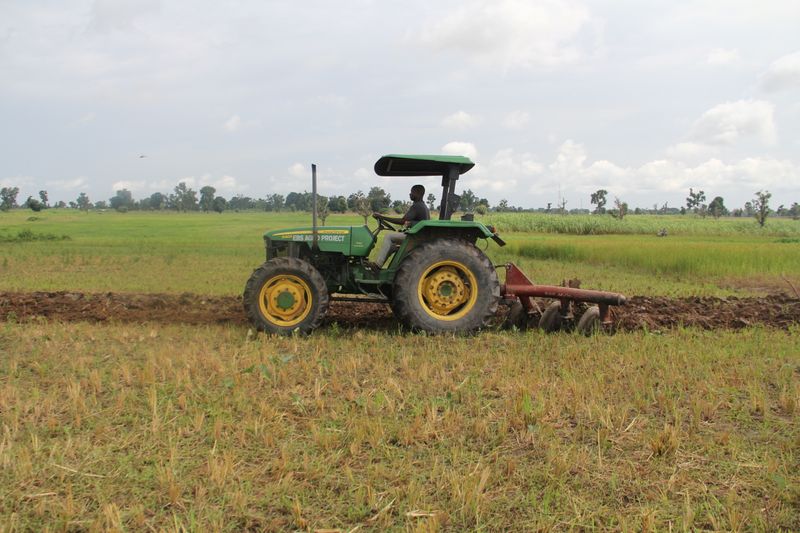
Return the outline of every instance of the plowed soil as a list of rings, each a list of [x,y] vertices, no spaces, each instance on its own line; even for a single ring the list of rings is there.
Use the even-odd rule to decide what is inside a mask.
[[[118,322],[127,323],[153,322],[194,325],[217,324],[247,324],[239,297],[217,297],[188,294],[183,295],[61,292],[0,292],[0,320],[26,321],[40,317],[61,321]],[[683,326],[691,326],[706,329],[737,329],[758,324],[784,329],[800,322],[800,299],[779,295],[755,298],[729,298],[695,297],[691,298],[637,297],[630,298],[627,306],[615,308],[615,325],[617,330],[660,330]],[[356,327],[374,329],[396,329],[397,324],[387,304],[333,302],[326,317],[325,324],[337,323],[341,327]]]

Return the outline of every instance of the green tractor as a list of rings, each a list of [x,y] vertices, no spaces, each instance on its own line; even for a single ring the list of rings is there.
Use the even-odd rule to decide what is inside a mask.
[[[400,231],[381,218],[375,231],[366,226],[316,226],[316,216],[311,226],[268,231],[265,235],[266,261],[253,272],[245,287],[244,306],[248,318],[258,330],[281,334],[310,332],[321,324],[331,300],[387,303],[401,322],[411,329],[432,332],[468,332],[484,328],[495,315],[501,296],[501,286],[495,268],[477,244],[479,240],[492,239],[501,246],[505,244],[494,230],[466,215],[460,220],[450,220],[460,198],[455,193],[456,180],[475,165],[471,160],[462,156],[386,155],[375,163],[375,172],[381,176],[441,176],[443,191],[438,220],[425,220],[405,229],[406,237],[380,270],[373,269],[367,259],[382,230]],[[316,179],[313,179],[313,198],[316,199]]]

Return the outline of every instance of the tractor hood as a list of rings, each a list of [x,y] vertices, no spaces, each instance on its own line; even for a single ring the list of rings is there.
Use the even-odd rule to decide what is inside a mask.
[[[458,170],[459,174],[463,174],[469,171],[475,164],[469,158],[462,156],[432,155],[414,155],[390,154],[382,157],[375,163],[374,170],[380,176],[444,176],[454,165]]]

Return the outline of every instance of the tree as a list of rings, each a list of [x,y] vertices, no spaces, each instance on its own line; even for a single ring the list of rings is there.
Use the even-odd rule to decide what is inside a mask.
[[[488,207],[485,205],[481,203],[479,203],[475,208],[475,213],[479,215],[485,215],[488,211]]]
[[[196,192],[187,186],[185,182],[180,182],[174,189],[174,206],[177,210],[186,212],[187,211],[197,209],[198,201]]]
[[[433,211],[435,208],[436,197],[433,193],[429,193],[427,196],[427,203],[429,210]]]
[[[562,215],[566,215],[567,213],[566,207],[567,203],[567,199],[562,199],[559,203],[559,213]]]
[[[462,211],[470,211],[474,209],[474,206],[478,204],[478,199],[471,189],[467,189],[461,196],[459,203],[459,206]]]
[[[200,195],[199,206],[203,212],[208,212],[213,210],[213,206],[215,197],[216,190],[213,186],[207,185],[200,189]]]
[[[794,202],[791,206],[788,211],[788,214],[795,220],[796,220],[800,219],[800,205],[796,202]]]
[[[167,203],[167,197],[163,194],[159,192],[155,192],[149,197],[148,206],[149,209],[158,210],[164,209]]]
[[[317,216],[323,226],[324,226],[326,220],[329,215],[329,211],[328,207],[329,199],[323,196],[317,195]]]
[[[688,209],[694,211],[692,212],[698,213],[706,198],[704,191],[701,190],[696,193],[690,187],[689,195],[686,199],[686,205]]]
[[[285,202],[285,206],[293,211],[311,211],[311,194],[307,192],[300,193],[294,192],[290,192],[287,196]]]
[[[282,210],[284,206],[285,200],[284,196],[280,194],[271,194],[266,197],[266,210],[271,211],[278,212]]]
[[[125,189],[116,191],[115,197],[110,198],[109,204],[112,209],[123,211],[123,210],[127,210],[132,208],[134,204],[132,194],[129,190]]]
[[[501,199],[495,209],[496,211],[501,212],[507,211],[509,207],[508,200],[505,199]]]
[[[331,212],[343,213],[347,211],[347,199],[343,196],[339,196],[331,197],[329,200],[329,204],[328,206]]]
[[[87,194],[82,192],[79,196],[76,201],[77,208],[83,211],[88,211],[91,207],[91,203]]]
[[[716,219],[722,216],[727,216],[728,212],[727,208],[725,207],[723,197],[717,196],[712,200],[708,206],[708,212]]]
[[[590,203],[596,205],[595,214],[604,214],[606,210],[605,211],[605,206],[607,202],[606,198],[608,191],[604,189],[601,189],[591,194]]]
[[[410,202],[405,202],[401,200],[395,200],[392,204],[392,208],[396,214],[403,214],[407,212],[410,207]]]
[[[352,211],[357,212],[357,205],[360,199],[365,197],[364,196],[363,192],[359,190],[356,192],[349,195],[347,199],[347,205],[348,209]]]
[[[380,211],[387,208],[391,205],[391,199],[389,194],[380,187],[372,187],[367,195],[372,211]]]
[[[43,208],[48,208],[48,194],[46,190],[40,190],[38,194]]]
[[[372,213],[373,211],[371,207],[371,204],[368,198],[362,196],[356,200],[355,211],[364,218],[364,224],[367,225],[368,218]]]
[[[0,210],[7,211],[17,206],[16,200],[19,190],[17,187],[3,187],[0,191]]]
[[[620,220],[624,219],[628,212],[628,204],[622,201],[616,196],[614,204],[615,208],[611,213],[612,216]]]
[[[23,206],[29,208],[35,212],[40,212],[44,207],[43,203],[35,199],[30,195]]]
[[[761,227],[763,227],[769,214],[769,200],[772,195],[767,191],[758,191],[752,202],[755,217]]]
[[[226,208],[228,203],[226,199],[220,196],[219,196],[214,199],[213,204],[213,210],[218,213],[222,213]]]
[[[54,207],[59,209],[63,209],[67,207],[67,205],[63,200],[59,200],[54,206]]]

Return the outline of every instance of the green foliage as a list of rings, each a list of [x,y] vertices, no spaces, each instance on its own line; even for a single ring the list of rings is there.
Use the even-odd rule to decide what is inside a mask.
[[[495,226],[502,232],[557,233],[579,235],[632,234],[647,235],[656,235],[661,228],[666,228],[669,235],[746,236],[791,236],[800,235],[800,226],[790,220],[776,220],[767,228],[761,228],[750,221],[733,218],[722,218],[718,220],[707,220],[677,215],[671,216],[629,215],[622,221],[609,217],[600,217],[588,215],[572,215],[564,217],[533,213],[494,213],[487,215],[486,222]]]
[[[772,195],[769,191],[758,191],[752,202],[754,214],[753,214],[759,225],[763,228],[770,211],[769,208],[769,201]]]
[[[17,206],[16,199],[19,192],[19,187],[3,187],[0,191],[0,211],[7,211]]]
[[[0,234],[0,242],[10,243],[14,243],[42,241],[57,241],[70,240],[69,235],[60,235],[52,233],[38,233],[28,229],[24,229],[13,235]]]

